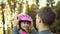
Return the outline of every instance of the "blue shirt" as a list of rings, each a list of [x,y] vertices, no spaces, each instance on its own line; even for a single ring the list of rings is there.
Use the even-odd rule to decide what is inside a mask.
[[[45,30],[40,32],[38,33],[40,34],[54,34],[49,30]]]
[[[16,26],[14,28],[13,26],[12,33],[13,34],[20,34],[19,31]],[[30,31],[32,32],[30,33],[34,34],[38,34],[38,32],[34,29]]]

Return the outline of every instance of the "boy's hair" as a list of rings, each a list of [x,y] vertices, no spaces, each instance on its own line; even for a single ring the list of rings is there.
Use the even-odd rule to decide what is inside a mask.
[[[51,7],[44,7],[40,9],[38,13],[38,15],[41,19],[42,18],[43,23],[46,25],[51,25],[54,21],[56,17],[56,15],[54,11]]]

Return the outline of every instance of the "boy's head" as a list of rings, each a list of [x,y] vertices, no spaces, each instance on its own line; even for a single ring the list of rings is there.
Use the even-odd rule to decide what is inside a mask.
[[[45,25],[49,25],[48,26],[52,25],[52,24],[54,21],[56,17],[56,15],[53,9],[49,7],[44,7],[40,9],[36,17],[36,25],[39,26],[41,22],[42,23]]]

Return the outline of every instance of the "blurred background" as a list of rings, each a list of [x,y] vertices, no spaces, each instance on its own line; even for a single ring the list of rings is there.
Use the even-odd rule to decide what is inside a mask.
[[[38,11],[41,7],[49,6],[53,8],[55,11],[56,9],[57,17],[55,21],[52,25],[51,28],[52,32],[56,33],[59,32],[60,32],[60,0],[0,0],[0,34],[11,34],[11,33],[13,26],[15,26],[15,24],[14,24],[16,19],[15,15],[16,16],[18,14],[22,13],[22,12],[27,14],[31,16],[33,20],[34,24],[34,28],[36,26],[35,21],[35,16]]]

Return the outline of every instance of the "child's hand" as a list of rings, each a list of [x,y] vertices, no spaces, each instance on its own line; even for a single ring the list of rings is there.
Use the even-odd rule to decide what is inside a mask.
[[[33,23],[33,19],[31,17],[31,25],[30,29],[33,30],[34,28]]]
[[[19,20],[17,19],[17,15],[15,15],[14,18],[14,23],[13,21],[14,24],[12,25],[16,25],[14,26],[18,25]]]

